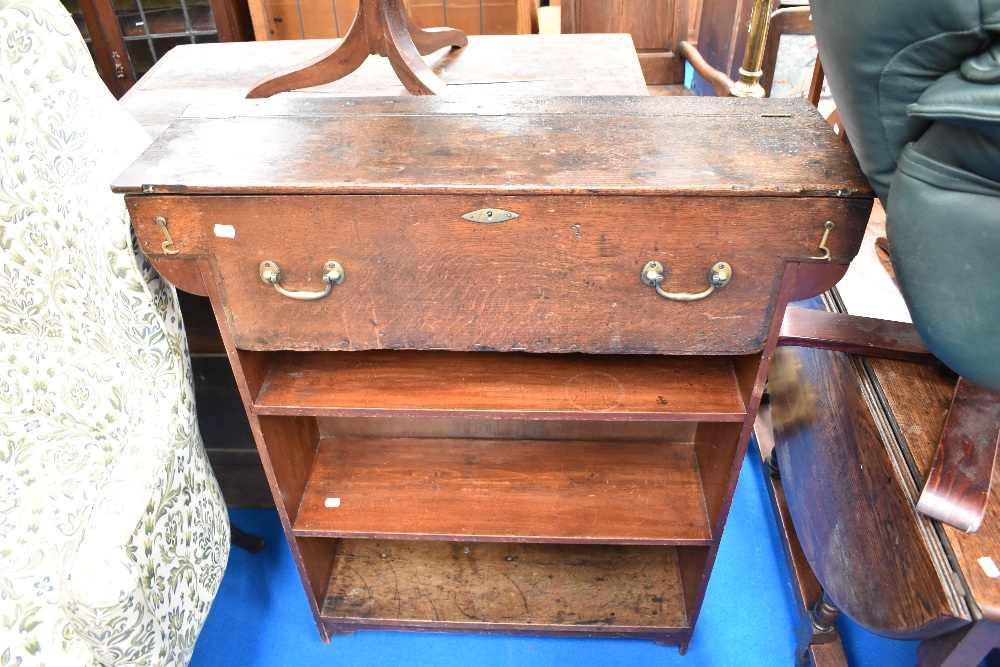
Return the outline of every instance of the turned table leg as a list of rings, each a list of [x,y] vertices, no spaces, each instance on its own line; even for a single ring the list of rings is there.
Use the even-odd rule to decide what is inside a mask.
[[[247,95],[248,99],[266,98],[282,92],[321,85],[340,79],[359,68],[368,55],[386,56],[406,89],[416,95],[429,95],[442,94],[446,87],[420,57],[446,47],[460,48],[468,43],[467,37],[460,31],[449,28],[425,30],[418,28],[412,21],[400,0],[363,0],[359,3],[358,12],[346,36],[338,46],[304,63],[271,74],[256,82]]]

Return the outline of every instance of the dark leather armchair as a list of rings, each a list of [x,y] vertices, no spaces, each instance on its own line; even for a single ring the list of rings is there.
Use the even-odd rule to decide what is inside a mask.
[[[1000,392],[1000,0],[812,0],[812,12],[821,58],[844,125],[860,162],[887,210],[887,234],[894,270],[918,332],[935,355],[963,377],[987,389]]]

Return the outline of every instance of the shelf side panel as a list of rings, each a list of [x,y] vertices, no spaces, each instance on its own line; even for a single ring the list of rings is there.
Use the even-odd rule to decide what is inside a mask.
[[[739,446],[742,424],[723,424],[701,423],[698,427],[694,448],[697,456],[699,478],[702,482],[710,522],[713,527],[722,519],[721,514],[726,503],[727,496],[734,490],[729,488],[733,469],[738,466],[736,456]]]
[[[316,419],[308,417],[286,418],[265,417],[259,419],[260,430],[267,445],[262,460],[266,471],[270,470],[280,491],[280,497],[274,497],[280,511],[287,513],[289,520],[294,523],[295,513],[301,502],[307,485],[309,472],[320,441]]]

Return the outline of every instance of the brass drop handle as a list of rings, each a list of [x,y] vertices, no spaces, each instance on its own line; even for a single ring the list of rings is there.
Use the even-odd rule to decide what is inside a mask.
[[[262,281],[267,284],[273,285],[278,292],[287,297],[298,300],[314,300],[322,298],[329,294],[334,284],[341,284],[345,277],[345,271],[340,263],[332,260],[325,263],[323,268],[324,272],[322,277],[327,286],[323,292],[291,291],[284,288],[279,284],[281,275],[280,267],[274,261],[266,260],[259,264],[259,274]]]
[[[664,279],[664,269],[662,263],[655,261],[650,261],[645,264],[641,271],[640,276],[642,283],[647,286],[653,286],[660,296],[667,299],[677,301],[694,301],[706,298],[718,288],[726,286],[732,278],[732,267],[726,262],[718,262],[712,266],[708,273],[709,286],[706,290],[696,293],[689,293],[685,292],[673,293],[664,291],[661,286]]]

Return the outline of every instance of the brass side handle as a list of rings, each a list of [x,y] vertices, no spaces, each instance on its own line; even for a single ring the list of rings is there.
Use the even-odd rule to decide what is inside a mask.
[[[664,279],[664,267],[660,262],[650,261],[645,264],[641,271],[640,278],[643,284],[647,286],[653,286],[660,296],[667,299],[677,301],[694,301],[706,298],[718,288],[725,287],[730,281],[732,277],[732,266],[726,262],[718,262],[713,265],[708,272],[709,287],[699,293],[677,292],[666,292],[661,286]]]
[[[326,285],[325,290],[320,292],[300,291],[287,290],[280,285],[281,270],[275,261],[265,260],[259,264],[259,276],[264,283],[271,285],[280,293],[286,297],[298,300],[314,300],[322,298],[329,294],[333,285],[343,283],[345,276],[345,271],[339,262],[331,260],[324,264],[322,278]]]

